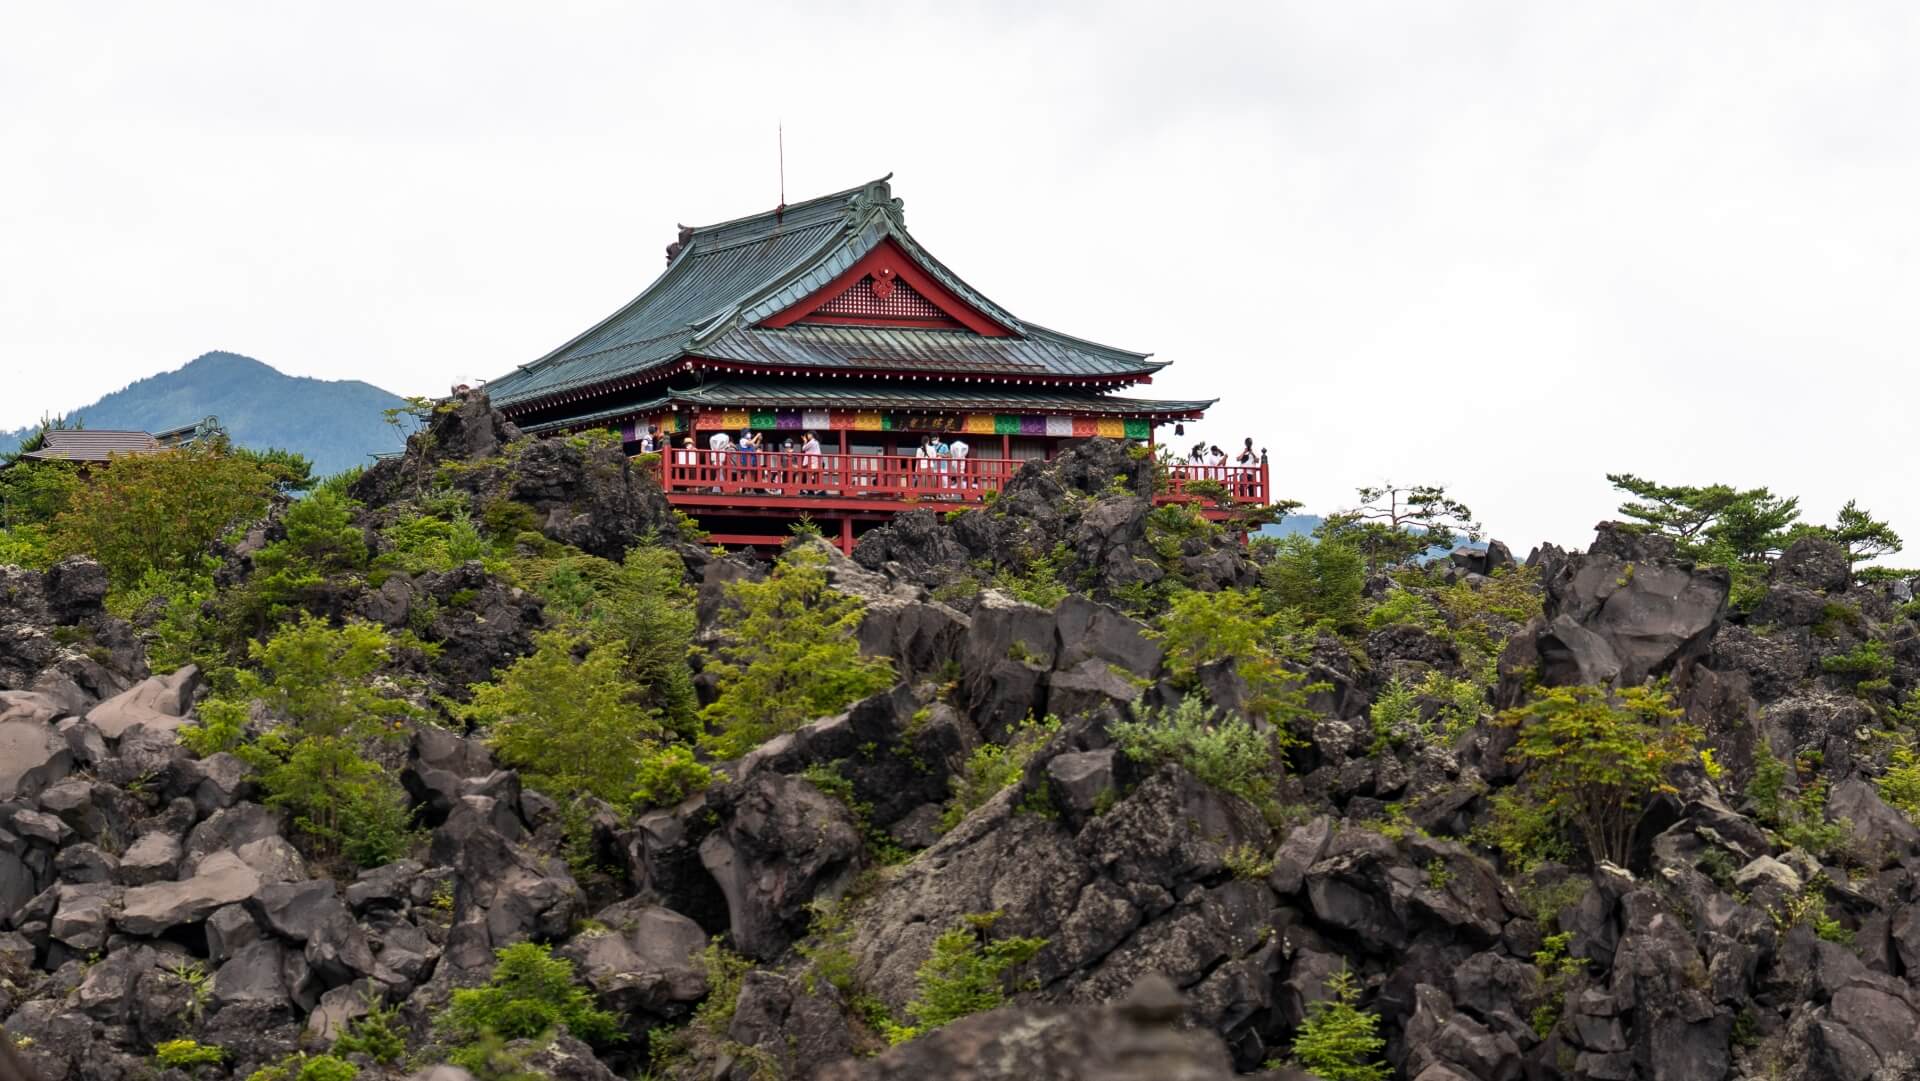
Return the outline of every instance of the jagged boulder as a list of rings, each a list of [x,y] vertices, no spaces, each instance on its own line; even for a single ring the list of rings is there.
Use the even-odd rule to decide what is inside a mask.
[[[1635,533],[1617,523],[1603,523],[1589,552],[1550,559],[1543,565],[1544,615],[1534,634],[1541,680],[1549,685],[1583,684],[1636,685],[1650,676],[1670,674],[1704,655],[1724,612],[1731,581],[1723,569],[1703,570],[1672,558],[1672,543],[1660,537]]]
[[[861,832],[847,807],[800,778],[762,771],[717,796],[710,805],[720,814],[722,825],[699,843],[699,858],[725,897],[732,939],[740,953],[759,959],[770,959],[796,939],[807,924],[806,906],[817,897],[832,898],[850,884],[862,852]]]
[[[155,731],[172,731],[184,724],[195,694],[202,682],[198,666],[189,664],[167,675],[150,677],[124,692],[102,702],[87,713],[86,720],[106,738],[118,740],[132,726],[141,725]]]
[[[192,877],[176,882],[158,882],[127,889],[122,906],[113,922],[122,930],[133,935],[156,935],[178,926],[201,922],[222,906],[249,900],[258,893],[262,885],[259,875],[233,852],[224,850],[205,856]]]
[[[636,1019],[644,1016],[668,1020],[680,1019],[709,989],[700,955],[709,941],[705,931],[694,921],[663,907],[623,903],[595,914],[591,931],[577,936],[559,952],[573,962],[580,977],[596,992],[605,1007]]]

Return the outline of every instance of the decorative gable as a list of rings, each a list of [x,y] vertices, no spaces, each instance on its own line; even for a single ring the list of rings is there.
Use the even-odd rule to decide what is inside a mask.
[[[762,326],[777,328],[798,323],[856,325],[970,330],[988,337],[1009,337],[1009,331],[944,287],[890,240],[883,242],[835,280],[798,303],[763,321]]]
[[[803,318],[801,322],[832,322],[838,317],[845,321],[884,321],[923,325],[938,324],[957,328],[961,325],[907,284],[899,281],[897,273],[888,267],[864,277],[844,292]]]

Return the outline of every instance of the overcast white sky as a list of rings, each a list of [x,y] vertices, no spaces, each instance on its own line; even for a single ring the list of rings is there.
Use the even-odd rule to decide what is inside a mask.
[[[0,428],[20,426],[216,348],[249,354],[292,374],[364,379],[399,393],[434,393],[539,356],[629,299],[659,272],[675,226],[757,213],[776,202],[775,123],[784,120],[790,200],[893,173],[915,235],[972,283],[1025,319],[1176,361],[1144,394],[1223,398],[1198,434],[1225,445],[1249,433],[1272,451],[1279,491],[1325,510],[1381,478],[1447,483],[1509,544],[1583,544],[1616,501],[1601,474],[1626,469],[1675,483],[1723,480],[1801,494],[1820,520],[1854,495],[1920,541],[1920,491],[1911,482],[1920,188],[1920,8],[1907,4],[1246,3],[849,5],[462,3],[0,3]]]

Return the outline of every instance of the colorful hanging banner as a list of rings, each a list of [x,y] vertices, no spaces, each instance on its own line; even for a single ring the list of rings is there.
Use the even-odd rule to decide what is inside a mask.
[[[1150,438],[1152,433],[1152,424],[1149,420],[1128,418],[1124,422],[1124,435],[1126,439],[1145,440]]]
[[[815,431],[816,434],[832,426],[830,412],[825,410],[809,410],[801,413],[801,424],[802,428]]]
[[[991,414],[981,414],[977,413],[966,415],[963,432],[979,434],[992,434],[996,432],[995,416]]]
[[[1074,433],[1074,418],[1067,415],[1047,415],[1045,419],[1045,435],[1059,437],[1071,437]]]
[[[1124,422],[1120,418],[1108,417],[1098,418],[1096,425],[1096,434],[1101,437],[1116,438],[1124,438],[1125,434]]]

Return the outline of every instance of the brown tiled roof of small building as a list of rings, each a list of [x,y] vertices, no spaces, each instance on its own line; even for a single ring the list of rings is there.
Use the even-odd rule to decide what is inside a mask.
[[[93,462],[107,462],[113,454],[149,453],[159,449],[159,444],[153,435],[143,431],[81,430],[49,430],[41,449],[22,455],[24,459]]]

